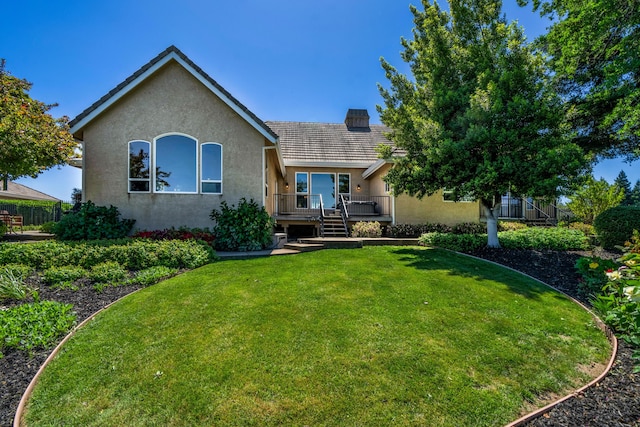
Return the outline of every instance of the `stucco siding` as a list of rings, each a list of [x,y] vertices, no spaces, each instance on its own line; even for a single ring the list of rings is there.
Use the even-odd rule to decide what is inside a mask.
[[[214,223],[208,218],[211,210],[219,207],[222,200],[235,205],[241,197],[252,198],[262,204],[262,156],[266,138],[218,98],[180,65],[172,61],[158,71],[88,124],[84,131],[84,198],[100,205],[113,205],[118,207],[123,217],[136,219],[136,229],[154,229],[183,226],[196,227],[211,227]],[[143,140],[153,143],[154,138],[167,133],[178,133],[187,135],[197,140],[199,144],[206,142],[216,142],[223,145],[223,195],[197,194],[128,193],[128,141]]]
[[[401,195],[395,198],[396,223],[401,224],[440,223],[450,225],[466,222],[479,222],[479,206],[477,202],[447,202],[443,200],[441,190],[433,195],[420,199],[406,195]]]

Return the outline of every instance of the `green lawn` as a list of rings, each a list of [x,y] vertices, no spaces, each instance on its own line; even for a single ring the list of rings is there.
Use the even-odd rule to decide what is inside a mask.
[[[590,315],[561,295],[507,269],[436,249],[396,247],[368,247],[358,250],[328,250],[290,256],[218,262],[178,276],[125,298],[76,334],[42,376],[27,407],[27,425],[179,426],[246,425],[368,425],[495,426],[510,422],[542,397],[576,388],[589,380],[581,366],[605,362],[611,351],[604,334],[593,325]]]

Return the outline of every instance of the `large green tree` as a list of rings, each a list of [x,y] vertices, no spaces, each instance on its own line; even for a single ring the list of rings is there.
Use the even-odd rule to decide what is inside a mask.
[[[562,129],[561,101],[549,90],[543,59],[527,44],[521,28],[514,24],[507,23],[501,11],[502,1],[480,0],[449,0],[450,12],[441,9],[438,4],[423,0],[423,11],[411,6],[414,19],[413,40],[402,39],[402,59],[410,65],[411,77],[403,75],[382,58],[382,65],[390,82],[390,89],[379,86],[385,105],[377,107],[383,122],[393,130],[389,136],[397,148],[393,165],[386,178],[396,194],[405,193],[419,197],[430,195],[443,188],[451,190],[456,198],[471,197],[480,201],[487,219],[488,247],[498,247],[497,224],[502,194],[555,197],[583,167],[584,157],[580,148],[569,141]],[[380,147],[380,155],[386,158],[394,157],[393,151]]]
[[[590,175],[586,180],[573,194],[568,197],[569,199],[567,206],[579,219],[588,224],[592,224],[596,217],[606,210],[619,205],[624,199],[624,190],[615,184],[611,185],[603,178],[597,181]]]
[[[517,0],[522,5],[532,2],[534,9],[553,20],[546,34],[539,39],[540,46],[549,56],[557,89],[566,101],[566,116],[568,122],[574,130],[577,141],[594,154],[606,157],[621,155],[636,158],[640,156],[640,0]]]
[[[53,166],[63,164],[73,156],[77,145],[68,130],[68,119],[64,117],[56,119],[46,112],[56,105],[48,105],[31,98],[28,93],[31,88],[31,84],[25,80],[14,77],[5,70],[5,61],[0,59],[0,189],[4,181],[26,176],[35,177],[45,170]]]
[[[614,181],[614,185],[616,185],[624,192],[624,197],[621,203],[623,205],[633,205],[634,203],[632,197],[632,191],[631,184],[624,170],[622,169]]]

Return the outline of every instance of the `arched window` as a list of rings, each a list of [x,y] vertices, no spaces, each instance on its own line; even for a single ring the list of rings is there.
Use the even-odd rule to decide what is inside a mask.
[[[203,143],[201,146],[201,193],[218,194],[222,194],[222,145],[218,143]]]
[[[178,134],[169,134],[171,135],[162,136],[155,139],[154,172],[155,193],[197,193],[198,189],[197,168],[198,170],[197,151],[197,141],[189,136]]]
[[[129,142],[129,168],[128,191],[133,192],[150,193],[150,143],[146,141],[141,141],[137,140]]]

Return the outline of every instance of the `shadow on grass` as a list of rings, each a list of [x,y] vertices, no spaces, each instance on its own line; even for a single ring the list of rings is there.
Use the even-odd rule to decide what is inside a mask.
[[[403,247],[393,251],[396,254],[401,255],[400,261],[405,262],[407,266],[421,270],[448,271],[449,275],[462,277],[480,281],[492,281],[504,284],[513,292],[530,299],[538,300],[541,295],[551,293],[557,294],[557,298],[563,299],[564,295],[547,286],[542,284],[536,280],[508,268],[483,260],[439,249],[429,249],[407,248]]]

